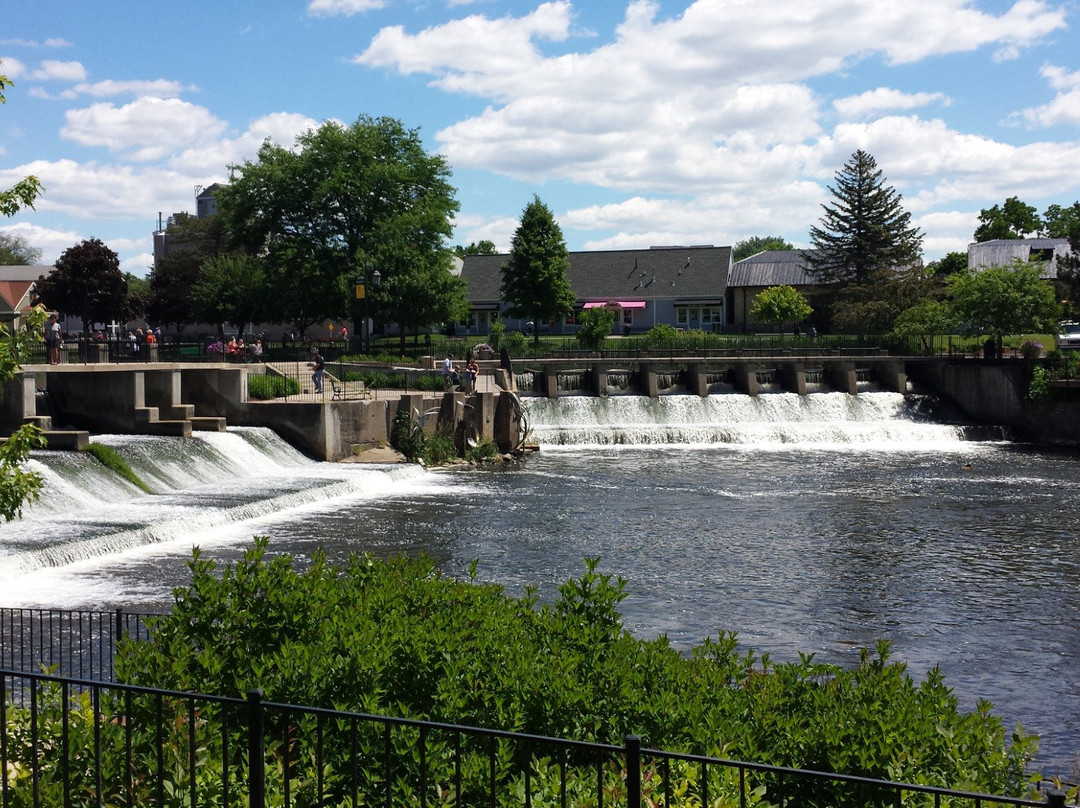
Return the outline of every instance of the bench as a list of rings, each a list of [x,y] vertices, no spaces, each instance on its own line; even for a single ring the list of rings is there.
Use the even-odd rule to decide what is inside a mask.
[[[370,391],[368,391],[365,384],[361,381],[349,383],[335,381],[333,377],[328,377],[332,390],[332,400],[341,400],[366,399],[370,398]]]

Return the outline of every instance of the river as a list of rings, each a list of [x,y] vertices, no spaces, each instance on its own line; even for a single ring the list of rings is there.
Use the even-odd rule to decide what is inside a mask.
[[[480,579],[501,583],[516,595],[532,584],[547,598],[561,581],[582,571],[585,556],[600,556],[602,570],[627,578],[624,624],[641,637],[664,633],[681,649],[721,630],[737,631],[743,643],[785,661],[811,651],[821,660],[853,664],[860,649],[884,638],[916,677],[939,664],[964,707],[988,698],[1005,719],[1042,735],[1040,763],[1048,773],[1069,774],[1080,746],[1080,685],[1074,672],[1080,655],[1080,457],[997,441],[967,441],[961,429],[919,420],[899,395],[867,391],[855,397],[838,394],[691,397],[531,400],[527,409],[541,451],[515,466],[442,472],[308,461],[265,430],[240,429],[190,440],[104,436],[160,494],[148,497],[106,473],[86,456],[42,453],[32,463],[48,477],[46,496],[18,523],[0,527],[0,605],[167,608],[172,587],[184,582],[192,544],[221,561],[237,557],[254,534],[269,534],[272,548],[305,557],[321,545],[336,559],[353,551],[430,553],[449,573],[463,575],[475,558]]]

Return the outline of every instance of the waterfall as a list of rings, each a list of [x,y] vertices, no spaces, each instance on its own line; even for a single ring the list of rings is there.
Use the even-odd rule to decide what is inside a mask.
[[[842,393],[815,393],[805,396],[788,393],[769,393],[754,397],[728,393],[708,396],[668,395],[653,399],[637,396],[603,398],[567,397],[553,400],[531,399],[526,402],[533,438],[542,446],[630,445],[751,445],[756,447],[809,445],[818,448],[833,446],[871,446],[876,449],[943,448],[962,445],[964,434],[962,427],[939,424],[918,416],[899,393],[867,392],[854,396]]]
[[[67,452],[34,452],[28,465],[46,480],[41,499],[25,508],[23,519],[0,526],[0,583],[42,568],[57,567],[118,553],[146,545],[168,542],[303,508],[331,506],[335,501],[391,495],[425,479],[427,473],[417,466],[379,466],[321,463],[306,458],[268,429],[238,427],[223,433],[199,433],[193,438],[105,435],[94,439],[118,451],[155,493],[148,495],[104,467],[88,454]]]

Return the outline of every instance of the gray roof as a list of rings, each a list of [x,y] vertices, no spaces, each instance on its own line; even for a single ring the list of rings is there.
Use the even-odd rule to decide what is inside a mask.
[[[993,267],[1007,267],[1013,264],[1015,260],[1027,261],[1031,260],[1033,251],[1044,252],[1052,257],[1040,274],[1042,278],[1057,278],[1057,260],[1070,253],[1070,245],[1067,239],[1031,238],[1029,239],[997,239],[971,244],[968,248],[968,267],[977,270]]]
[[[638,250],[587,251],[569,253],[570,268],[568,273],[572,289],[580,302],[605,302],[609,300],[706,299],[722,299],[726,291],[727,279],[731,264],[731,247],[692,246],[688,247],[660,247]],[[501,278],[500,267],[509,260],[507,254],[490,256],[474,255],[465,256],[462,276],[467,280],[469,300],[474,303],[494,302],[500,300]]]
[[[733,265],[728,285],[732,287],[768,287],[782,285],[796,286],[819,285],[819,280],[807,272],[804,251],[794,250],[779,251],[772,250],[761,252],[737,262]]]
[[[37,281],[40,276],[47,276],[55,267],[51,265],[4,265],[0,267],[0,281]]]

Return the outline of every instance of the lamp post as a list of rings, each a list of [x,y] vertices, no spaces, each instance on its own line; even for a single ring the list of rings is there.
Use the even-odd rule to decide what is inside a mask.
[[[364,268],[363,283],[356,285],[356,298],[363,300],[363,324],[362,337],[365,354],[370,354],[370,322],[369,318],[370,302],[369,288],[376,288],[380,285],[382,277],[380,272],[369,265]]]

